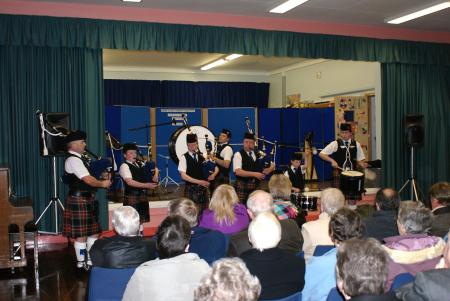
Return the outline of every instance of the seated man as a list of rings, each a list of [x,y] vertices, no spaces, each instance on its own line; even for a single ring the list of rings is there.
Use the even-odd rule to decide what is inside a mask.
[[[329,291],[336,286],[336,277],[335,273],[336,259],[336,253],[341,243],[352,238],[362,238],[363,228],[359,214],[352,210],[347,208],[341,208],[331,217],[329,225],[329,235],[331,239],[336,247],[321,256],[311,257],[309,262],[306,267],[305,280],[305,286],[302,292],[302,301],[326,301]]]
[[[133,207],[127,206],[122,206],[113,211],[112,218],[112,222],[113,228],[117,235],[96,240],[89,252],[93,265],[106,268],[131,268],[136,267],[145,262],[156,258],[156,246],[155,242],[149,239],[145,239],[139,236],[140,217],[138,213]]]
[[[301,251],[303,240],[300,229],[295,220],[291,219],[279,220],[281,227],[281,239],[278,245],[279,248],[296,254]],[[249,216],[252,220],[259,214],[265,212],[273,212],[273,197],[268,193],[261,190],[256,190],[250,194],[247,203],[247,211]],[[228,251],[228,256],[232,257],[241,255],[245,251],[251,249],[252,247],[248,239],[248,230],[243,231],[231,236]]]
[[[194,301],[257,301],[261,291],[261,286],[258,278],[250,274],[244,262],[238,258],[224,258],[215,262],[211,271],[204,277],[194,293]]]
[[[281,227],[279,222],[273,213],[265,212],[257,215],[255,219],[251,222],[248,230],[249,238],[253,248],[240,255],[250,272],[258,278],[261,284],[262,289],[260,297],[261,300],[283,298],[301,291],[304,285],[304,276],[305,266],[304,259],[297,256],[289,252],[282,250],[277,247],[281,237]]]
[[[430,233],[436,236],[443,237],[447,233],[450,228],[450,182],[440,182],[431,186],[429,193],[431,204],[432,212],[434,216]]]
[[[441,262],[435,269],[417,273],[414,282],[410,283],[399,288],[396,293],[397,297],[405,301],[414,301],[437,300],[449,300],[450,268],[450,241],[448,241],[446,245],[443,258],[442,257]]]
[[[184,218],[188,221],[191,228],[191,237],[189,247],[190,252],[198,254],[198,256],[206,261],[211,265],[214,261],[226,256],[228,245],[228,237],[221,232],[214,230],[201,227],[198,226],[198,209],[194,202],[186,198],[183,198],[172,201],[169,205],[169,216],[180,216]]]
[[[386,289],[390,288],[393,280],[399,274],[408,272],[413,275],[419,272],[434,268],[439,261],[443,253],[445,243],[442,238],[426,234],[431,229],[432,215],[430,210],[422,206],[420,202],[407,201],[403,201],[400,206],[397,220],[399,236],[385,238],[385,244],[383,246],[390,258],[388,279]]]
[[[144,263],[138,267],[128,283],[123,298],[124,301],[148,300],[157,301],[188,301],[193,300],[193,295],[195,288],[199,285],[201,278],[211,269],[205,260],[199,258],[197,254],[191,253],[187,253],[191,234],[191,228],[186,220],[179,216],[169,216],[163,220],[158,229],[157,236],[157,248],[159,255],[158,259],[149,261]]]
[[[337,273],[337,287],[343,295],[345,300],[366,301],[393,301],[398,300],[393,292],[383,294],[388,272],[388,257],[378,241],[372,238],[367,239],[351,239],[342,243],[338,249],[337,254],[336,275]]]
[[[345,205],[345,197],[339,189],[335,188],[329,188],[322,191],[320,196],[321,212],[318,220],[308,222],[302,225],[302,234],[304,241],[303,246],[303,250],[305,254],[305,258],[307,262],[312,255],[316,246],[319,245],[334,245],[329,235],[329,226],[330,218],[334,213]]]
[[[396,221],[397,214],[398,208],[400,202],[400,198],[398,194],[394,189],[390,188],[385,188],[379,190],[376,195],[375,200],[375,204],[377,211],[371,216],[364,220],[365,230],[365,237],[371,237],[375,238],[381,242],[386,237],[394,236],[398,235],[398,231]]]

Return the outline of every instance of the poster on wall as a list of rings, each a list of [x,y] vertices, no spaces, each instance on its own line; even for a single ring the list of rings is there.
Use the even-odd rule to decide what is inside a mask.
[[[350,123],[352,127],[352,131],[354,134],[354,139],[360,143],[366,158],[370,160],[371,141],[370,138],[370,105],[368,97],[362,96],[339,96],[335,98],[335,126],[336,138],[339,138],[339,128],[341,123]]]

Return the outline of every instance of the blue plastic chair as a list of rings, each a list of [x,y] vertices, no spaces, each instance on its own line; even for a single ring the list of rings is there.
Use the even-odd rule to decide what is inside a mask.
[[[334,245],[320,245],[316,246],[314,251],[313,256],[321,256],[323,255],[335,247]]]
[[[278,299],[264,300],[265,301],[301,301],[302,299],[301,291],[291,295],[280,299]],[[260,300],[260,301],[264,301],[262,300]]]
[[[122,300],[123,295],[125,291],[127,284],[134,272],[136,268],[120,269],[115,269],[96,267],[92,267],[90,274],[88,292],[88,301],[118,300]]]
[[[345,300],[343,296],[341,294],[336,287],[335,287],[331,289],[327,297],[326,301],[343,301]]]
[[[412,274],[408,273],[402,273],[398,275],[394,278],[394,279],[390,289],[391,292],[396,290],[404,285],[414,281],[415,277]]]

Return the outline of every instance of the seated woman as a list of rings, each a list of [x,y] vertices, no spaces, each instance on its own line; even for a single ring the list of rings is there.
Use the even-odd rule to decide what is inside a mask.
[[[270,194],[273,196],[274,211],[279,220],[290,219],[295,219],[300,228],[306,221],[305,216],[300,212],[299,214],[297,207],[293,204],[290,201],[291,192],[292,186],[291,182],[288,177],[282,174],[275,174],[270,178],[269,185]]]
[[[388,280],[385,289],[389,289],[394,279],[398,274],[405,273],[409,273],[415,276],[417,272],[433,269],[440,260],[444,250],[445,244],[442,238],[428,235],[428,231],[431,229],[432,221],[432,214],[430,210],[424,207],[419,202],[407,201],[403,201],[400,205],[397,221],[399,236],[388,237],[384,239],[385,243],[383,246],[390,258]]]
[[[138,212],[133,207],[127,206],[122,206],[113,211],[112,218],[112,225],[117,235],[96,240],[89,252],[93,266],[97,266],[107,268],[134,268],[145,262],[156,258],[156,245],[154,241],[149,239],[145,239],[139,236],[140,218]]]
[[[239,203],[239,200],[235,190],[231,185],[223,184],[216,188],[212,196],[209,204],[209,208],[204,210],[200,218],[199,225],[201,227],[207,228],[219,231],[225,234],[233,234],[246,229],[249,223],[249,217],[245,206]]]
[[[251,221],[248,231],[249,239],[253,248],[244,252],[240,256],[245,263],[251,274],[259,278],[262,289],[260,299],[277,299],[286,297],[303,290],[304,282],[305,262],[303,258],[298,257],[290,252],[278,248],[277,246],[281,238],[281,228],[280,223],[276,217],[270,212],[264,212],[259,214]]]

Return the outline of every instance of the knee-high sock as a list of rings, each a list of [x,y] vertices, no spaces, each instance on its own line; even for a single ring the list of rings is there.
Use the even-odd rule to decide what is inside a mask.
[[[85,261],[86,245],[86,243],[85,242],[81,242],[75,241],[74,243],[74,247],[76,255],[77,261],[82,262],[80,261]]]
[[[86,247],[87,251],[88,260],[90,260],[90,257],[89,252],[91,248],[94,243],[98,238],[95,236],[89,236],[87,239]]]

